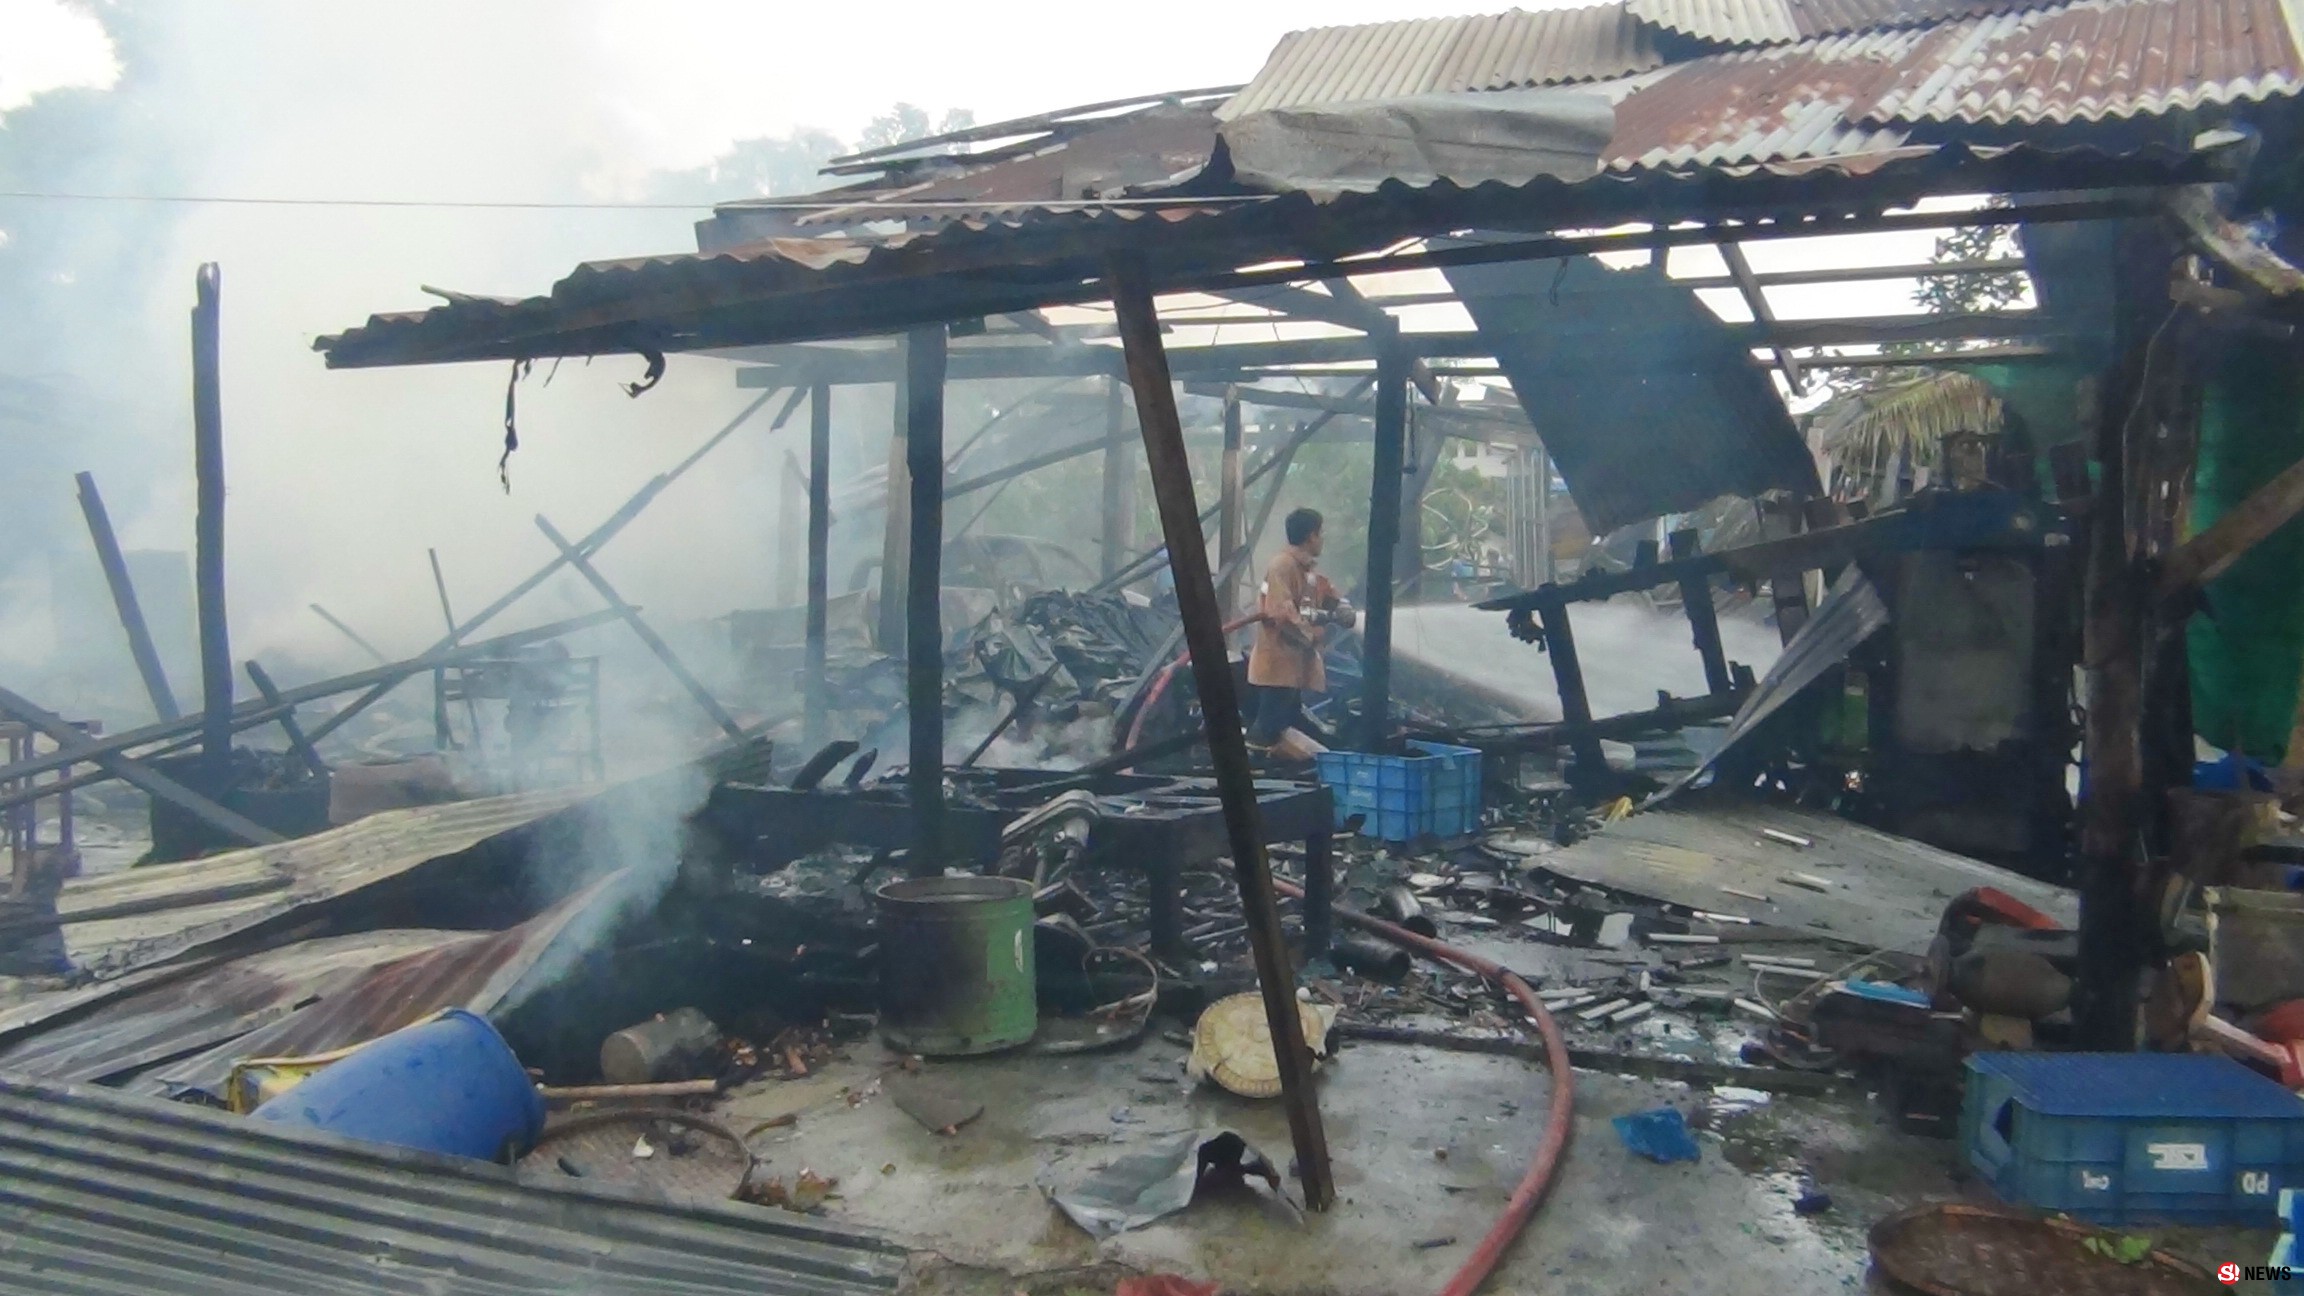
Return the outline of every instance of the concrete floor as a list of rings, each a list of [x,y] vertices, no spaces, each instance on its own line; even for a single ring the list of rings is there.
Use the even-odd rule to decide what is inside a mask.
[[[1290,1146],[1281,1106],[1182,1083],[1183,1048],[1156,1035],[1131,1052],[1072,1058],[1022,1056],[931,1063],[922,1075],[985,1106],[984,1115],[951,1137],[929,1133],[874,1085],[892,1059],[875,1044],[858,1048],[854,1060],[803,1081],[752,1086],[732,1096],[720,1113],[741,1131],[787,1111],[801,1111],[797,1126],[755,1136],[765,1175],[793,1176],[805,1167],[841,1180],[831,1216],[878,1230],[952,1265],[927,1274],[995,1271],[1020,1279],[1113,1265],[1217,1280],[1229,1291],[1385,1296],[1436,1288],[1473,1248],[1507,1198],[1538,1138],[1550,1083],[1519,1060],[1382,1044],[1351,1044],[1322,1070],[1322,1101],[1341,1199],[1333,1212],[1308,1218],[1247,1191],[1195,1202],[1187,1211],[1099,1245],[1047,1202],[1041,1184],[1065,1183],[1162,1135],[1196,1128],[1233,1127],[1283,1165]],[[1782,1097],[1753,1109],[1683,1086],[1578,1072],[1575,1139],[1551,1197],[1488,1290],[1588,1294],[1699,1290],[1733,1296],[1865,1289],[1864,1228],[1892,1208],[1957,1194],[1950,1144],[1897,1134],[1861,1101]],[[1665,1104],[1678,1106],[1701,1128],[1702,1162],[1665,1166],[1633,1158],[1615,1138],[1610,1117]],[[1808,1176],[1836,1201],[1827,1215],[1797,1218],[1791,1205]]]

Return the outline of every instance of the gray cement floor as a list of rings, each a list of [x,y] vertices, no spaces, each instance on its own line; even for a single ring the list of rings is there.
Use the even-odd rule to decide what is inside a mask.
[[[1322,1072],[1322,1100],[1341,1198],[1333,1212],[1306,1218],[1250,1192],[1197,1201],[1188,1211],[1099,1245],[1047,1202],[1041,1184],[1066,1182],[1167,1132],[1232,1126],[1283,1165],[1290,1147],[1281,1106],[1183,1084],[1183,1048],[1156,1036],[1134,1050],[1085,1058],[1012,1057],[930,1063],[923,1075],[984,1105],[984,1115],[951,1137],[931,1133],[901,1112],[875,1082],[892,1060],[875,1045],[858,1048],[855,1060],[808,1079],[739,1090],[720,1113],[741,1131],[791,1110],[799,1123],[754,1137],[767,1175],[793,1176],[805,1167],[841,1180],[831,1216],[876,1229],[956,1267],[1023,1278],[1114,1265],[1220,1281],[1228,1291],[1372,1296],[1435,1289],[1471,1250],[1510,1194],[1539,1135],[1550,1082],[1521,1060],[1379,1044],[1349,1044]],[[1551,1197],[1488,1290],[1588,1294],[1675,1291],[1767,1294],[1865,1289],[1864,1228],[1893,1208],[1958,1194],[1950,1144],[1896,1134],[1861,1101],[1780,1097],[1752,1109],[1688,1087],[1577,1072],[1576,1134]],[[1701,1127],[1702,1162],[1664,1166],[1634,1158],[1616,1140],[1610,1117],[1665,1104],[1677,1105]],[[1801,1219],[1791,1205],[1809,1177],[1835,1200],[1830,1213]]]

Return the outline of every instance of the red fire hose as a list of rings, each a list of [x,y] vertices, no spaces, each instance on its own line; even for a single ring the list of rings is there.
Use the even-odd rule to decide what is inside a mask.
[[[1191,660],[1187,651],[1163,667],[1146,692],[1133,720],[1126,741],[1116,750],[1127,751],[1140,745],[1145,719],[1164,692],[1174,674]],[[1227,636],[1246,626],[1263,620],[1262,614],[1251,614],[1227,623],[1222,627],[1222,633]]]
[[[1553,1087],[1543,1135],[1527,1169],[1506,1206],[1473,1253],[1443,1287],[1439,1296],[1469,1296],[1487,1279],[1537,1209],[1564,1152],[1572,1130],[1572,1079],[1567,1048],[1557,1023],[1525,982],[1502,965],[1361,913],[1338,908],[1336,917],[1427,957],[1457,965],[1480,976],[1510,993],[1535,1023],[1543,1041]],[[1304,892],[1293,884],[1275,879],[1273,885],[1279,893],[1301,900]]]

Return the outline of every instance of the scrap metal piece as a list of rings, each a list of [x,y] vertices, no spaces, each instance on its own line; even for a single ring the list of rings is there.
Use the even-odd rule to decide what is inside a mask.
[[[1241,1135],[1227,1128],[1186,1132],[1145,1151],[1125,1156],[1097,1170],[1070,1188],[1044,1187],[1054,1204],[1073,1222],[1099,1240],[1150,1224],[1191,1204],[1200,1184],[1212,1176],[1263,1179],[1276,1195],[1282,1191],[1279,1172],[1272,1162]]]
[[[1211,1079],[1229,1091],[1249,1098],[1270,1098],[1282,1094],[1281,1079],[1261,996],[1252,992],[1223,998],[1202,1013],[1196,1027],[1186,1073],[1194,1080]],[[1297,1006],[1304,1042],[1315,1056],[1325,1052],[1328,1034],[1333,1022],[1333,1008],[1300,1002]]]

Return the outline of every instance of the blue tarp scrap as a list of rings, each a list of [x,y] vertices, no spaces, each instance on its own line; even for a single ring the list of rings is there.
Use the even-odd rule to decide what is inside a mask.
[[[1680,1111],[1669,1106],[1615,1118],[1612,1123],[1620,1140],[1628,1150],[1650,1160],[1667,1164],[1680,1161],[1695,1162],[1700,1160],[1701,1152]]]

